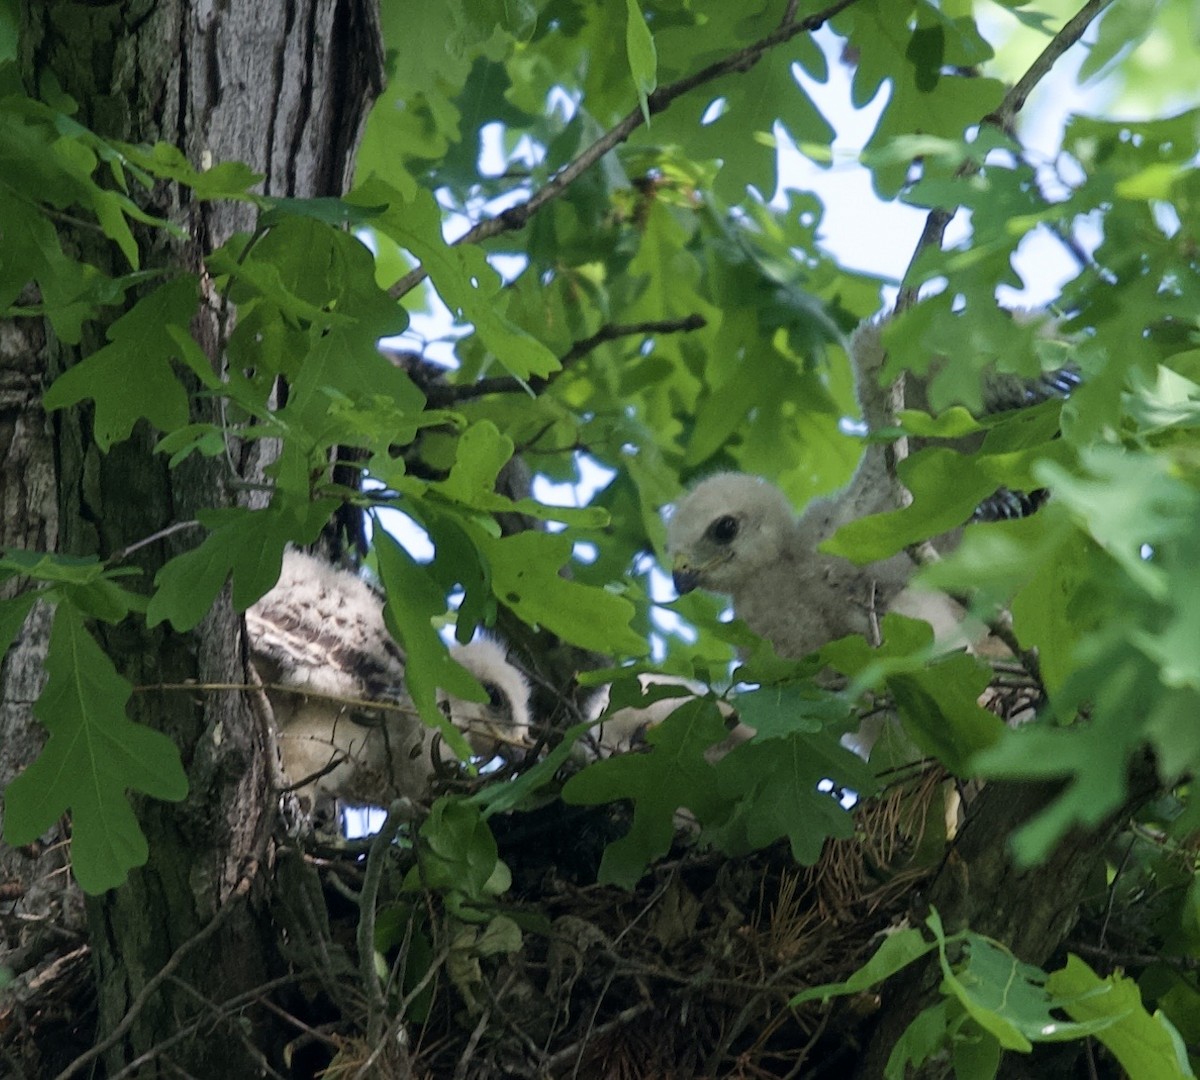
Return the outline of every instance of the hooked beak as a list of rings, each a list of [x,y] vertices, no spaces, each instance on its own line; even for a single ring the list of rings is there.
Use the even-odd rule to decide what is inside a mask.
[[[700,576],[698,571],[688,566],[685,560],[677,559],[672,572],[672,579],[677,592],[681,596],[685,595],[696,589],[700,583]]]

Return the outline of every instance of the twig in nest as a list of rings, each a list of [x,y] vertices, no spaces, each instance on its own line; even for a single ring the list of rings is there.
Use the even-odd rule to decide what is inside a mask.
[[[548,1071],[565,1064],[576,1056],[582,1057],[588,1041],[602,1036],[625,1025],[650,1010],[653,1006],[648,1002],[644,1002],[624,1010],[612,1019],[596,1027],[591,1027],[582,1039],[558,1051],[543,1062],[543,1067]]]
[[[202,1026],[210,1022],[210,1016],[206,1014],[189,1022],[160,1043],[144,1053],[109,1078],[109,1080],[126,1080],[136,1074],[145,1065],[159,1058],[169,1048],[195,1035]],[[223,1014],[235,1013],[255,1003],[262,1004],[267,994],[284,986],[301,981],[303,976],[296,972],[275,979],[227,1000],[218,1006]]]

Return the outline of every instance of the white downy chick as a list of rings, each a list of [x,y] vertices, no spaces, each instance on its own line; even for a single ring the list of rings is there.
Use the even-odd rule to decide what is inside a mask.
[[[890,473],[886,446],[869,443],[851,481],[838,494],[813,501],[798,519],[783,492],[760,477],[735,472],[719,473],[702,480],[676,503],[667,522],[667,550],[673,561],[673,579],[680,594],[699,588],[731,596],[736,615],[772,644],[781,656],[798,659],[841,636],[856,633],[876,642],[879,620],[888,609],[929,620],[939,640],[953,646],[965,643],[957,629],[963,611],[942,593],[904,592],[916,565],[905,552],[864,566],[820,551],[818,546],[848,522],[901,506],[900,490]],[[885,360],[879,325],[865,322],[854,334],[850,347],[864,419],[873,430],[892,423],[892,392],[879,386],[878,375]]]
[[[283,771],[311,812],[323,795],[357,805],[385,805],[396,797],[423,798],[434,773],[432,750],[436,732],[423,723],[405,687],[405,656],[384,625],[381,598],[361,579],[302,552],[287,550],[278,584],[246,613],[251,652],[271,702]],[[482,639],[464,646],[451,646],[451,655],[474,675],[490,697],[485,704],[439,694],[439,704],[476,753],[487,757],[527,742],[529,725],[529,689],[524,677],[506,658],[503,647],[494,640]]]

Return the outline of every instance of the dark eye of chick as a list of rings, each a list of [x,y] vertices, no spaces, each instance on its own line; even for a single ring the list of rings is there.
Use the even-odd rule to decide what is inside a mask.
[[[500,709],[504,700],[502,693],[496,685],[485,682],[481,684],[488,696],[488,705],[494,709]]]
[[[723,544],[728,544],[737,536],[739,524],[736,518],[730,515],[725,515],[712,522],[707,531],[709,537],[716,542]]]

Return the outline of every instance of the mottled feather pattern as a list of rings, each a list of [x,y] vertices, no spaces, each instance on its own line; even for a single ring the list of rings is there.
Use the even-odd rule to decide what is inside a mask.
[[[396,797],[424,798],[435,772],[433,754],[436,732],[423,723],[405,687],[405,655],[389,634],[382,617],[383,599],[360,578],[306,554],[288,550],[277,585],[245,614],[252,657],[269,692],[284,773],[311,810],[322,796],[358,804],[385,805]],[[467,645],[452,645],[449,653],[481,682],[490,699],[482,704],[439,693],[439,705],[466,737],[474,753],[488,757],[525,745],[529,728],[529,687],[524,675],[508,661],[503,645],[485,637]]]

